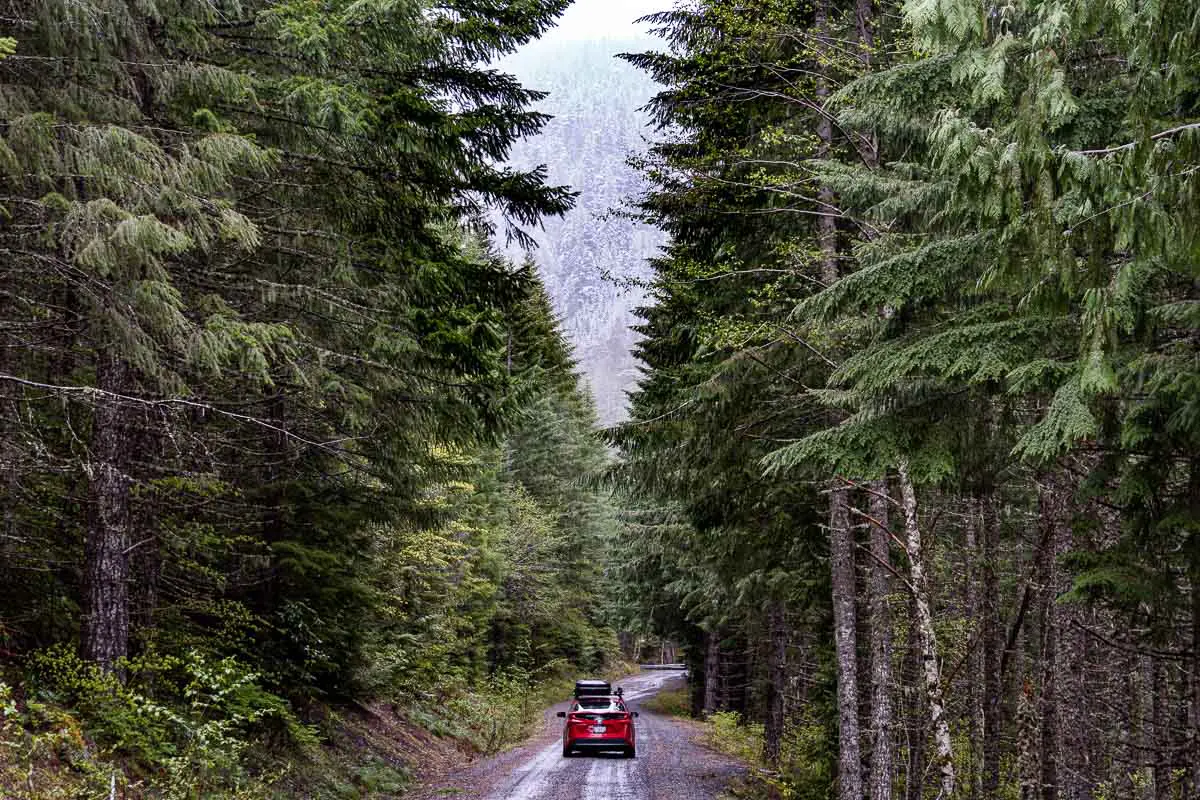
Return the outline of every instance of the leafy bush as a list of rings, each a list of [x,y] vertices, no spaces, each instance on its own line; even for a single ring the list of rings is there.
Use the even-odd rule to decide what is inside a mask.
[[[643,706],[654,713],[683,717],[690,716],[690,700],[687,688],[670,691],[662,691],[643,702]]]
[[[740,796],[763,796],[785,800],[823,800],[829,797],[834,782],[830,756],[832,751],[825,727],[805,715],[785,731],[781,745],[779,763],[775,769],[768,769],[762,760],[764,730],[762,724],[743,724],[740,715],[735,712],[717,712],[709,718],[704,743],[754,767]]]
[[[458,693],[446,704],[446,709],[465,739],[481,753],[493,753],[524,739],[548,702],[547,695],[563,690],[561,681],[553,679],[537,681],[537,675],[521,668],[511,668],[489,677],[474,689]]]
[[[39,700],[67,704],[79,714],[83,732],[98,745],[101,756],[121,761],[157,795],[167,799],[208,797],[251,798],[267,796],[270,780],[250,774],[247,752],[252,741],[276,739],[301,747],[315,743],[313,730],[300,723],[285,700],[261,688],[258,675],[231,658],[213,660],[194,650],[182,658],[154,655],[122,661],[117,672],[107,673],[63,647],[38,652],[29,661],[35,695]],[[37,702],[30,702],[30,715],[42,706]]]
[[[716,712],[709,717],[709,728],[706,733],[705,742],[715,749],[733,756],[749,764],[754,764],[760,761],[763,743],[763,724],[742,725],[741,716],[736,712]]]
[[[18,703],[10,684],[0,681],[0,795],[6,797],[27,796],[50,800],[93,796],[105,789],[114,772],[113,767],[98,760],[90,751],[78,718],[53,705],[34,701]]]

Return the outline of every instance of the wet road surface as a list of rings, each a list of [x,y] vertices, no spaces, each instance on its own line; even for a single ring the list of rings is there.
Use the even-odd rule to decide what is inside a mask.
[[[744,769],[734,760],[694,743],[698,729],[687,721],[656,715],[641,707],[641,702],[663,689],[683,686],[677,672],[646,672],[620,682],[630,709],[641,712],[637,724],[637,757],[629,760],[617,754],[576,755],[564,759],[561,750],[561,722],[553,713],[567,708],[566,702],[547,710],[541,733],[528,745],[467,765],[416,794],[417,798],[457,797],[484,800],[711,800]]]

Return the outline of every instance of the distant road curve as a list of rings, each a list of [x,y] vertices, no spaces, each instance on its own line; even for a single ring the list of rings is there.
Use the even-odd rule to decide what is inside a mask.
[[[414,797],[423,800],[450,797],[484,800],[712,800],[733,779],[744,772],[744,768],[732,759],[691,742],[697,730],[687,722],[650,713],[639,704],[662,689],[682,686],[682,679],[676,670],[653,670],[620,682],[628,705],[641,713],[637,723],[637,758],[629,760],[617,754],[579,755],[564,759],[561,752],[561,721],[553,714],[568,707],[565,702],[547,710],[541,734],[524,747],[471,763],[416,792]]]

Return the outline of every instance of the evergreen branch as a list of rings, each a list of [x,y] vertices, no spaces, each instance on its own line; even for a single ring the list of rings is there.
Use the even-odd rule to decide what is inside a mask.
[[[786,335],[794,341],[802,345],[809,350],[829,366],[837,370],[840,365],[832,360],[804,339],[794,332],[776,323],[775,328]]]
[[[841,132],[844,137],[853,144],[856,153],[867,167],[872,169],[875,165],[871,156],[875,151],[875,145],[870,136],[854,131],[845,129],[838,118],[823,105],[803,97],[798,97],[782,92],[758,88],[751,89],[724,84],[716,84],[720,87],[738,94],[779,99],[798,105],[815,113]]]
[[[1138,202],[1150,199],[1154,194],[1149,191],[1133,197],[1119,204],[1106,208],[1087,217],[1074,224],[1071,228],[1065,231],[1063,235],[1070,235],[1077,228],[1093,220],[1101,217]]]
[[[628,421],[620,423],[608,430],[619,430],[630,427],[645,425],[661,420],[672,415],[697,402],[693,397],[678,406],[656,417],[644,420]]]
[[[746,350],[745,355],[756,363],[783,379],[797,386],[801,389],[806,392],[811,389],[801,381],[787,374],[768,364],[756,355],[750,350]]]
[[[1075,155],[1107,155],[1133,149],[1145,139],[1108,148],[1087,150],[1072,151]],[[1183,125],[1156,133],[1148,137],[1147,141],[1157,141],[1185,131],[1200,129],[1200,122]]]
[[[824,210],[813,211],[792,207],[795,212],[814,216],[847,220],[855,225],[869,238],[873,238],[879,235],[879,231],[863,221],[845,214],[843,210],[831,203],[824,201],[817,197],[802,194],[791,190],[785,186],[774,186],[714,177],[710,177],[706,179],[712,182],[777,194],[806,201]]]
[[[89,398],[105,398],[134,403],[149,407],[160,407],[179,406],[197,409],[244,422],[277,432],[288,438],[308,446],[344,455],[347,451],[330,446],[338,443],[357,440],[364,437],[344,437],[324,442],[312,440],[256,417],[222,409],[208,403],[177,398],[152,399],[123,394],[89,386],[78,386],[58,385],[29,380],[5,373],[0,373],[0,380],[24,386],[41,389],[63,395],[74,395]]]

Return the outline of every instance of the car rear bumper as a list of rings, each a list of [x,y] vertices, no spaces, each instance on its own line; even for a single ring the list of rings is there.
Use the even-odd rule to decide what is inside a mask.
[[[614,750],[632,747],[633,743],[629,739],[619,738],[610,738],[593,737],[577,739],[568,742],[567,747],[570,749]]]

